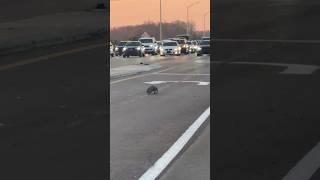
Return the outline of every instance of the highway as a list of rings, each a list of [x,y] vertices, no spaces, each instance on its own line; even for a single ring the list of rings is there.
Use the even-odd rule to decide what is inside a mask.
[[[99,38],[62,46],[36,50],[1,57],[0,74],[1,91],[0,96],[0,150],[1,158],[0,163],[1,179],[9,180],[26,179],[40,180],[73,179],[83,180],[94,179],[106,179],[109,165],[107,152],[109,148],[108,135],[108,112],[107,97],[108,83],[106,75],[106,56],[103,38]]]
[[[256,1],[250,0],[236,1],[215,1],[215,24],[214,61],[211,65],[214,87],[212,92],[213,118],[211,122],[211,179],[222,180],[244,179],[253,180],[267,180],[274,179],[293,180],[297,179],[306,180],[314,180],[319,179],[320,153],[318,142],[320,141],[319,122],[320,113],[319,108],[320,72],[319,68],[320,46],[319,25],[318,21],[320,5],[319,1]]]
[[[194,55],[183,55],[179,57],[166,56],[157,62],[162,68],[154,71],[135,76],[111,81],[110,86],[110,179],[115,180],[127,180],[138,179],[167,151],[210,105],[210,56],[198,57]],[[146,90],[152,83],[158,87],[159,94],[153,95],[147,95]],[[194,142],[198,142],[196,138],[192,138],[181,153],[177,155],[171,164],[175,165],[175,160],[179,158],[188,147],[192,147]],[[209,126],[209,118],[207,117],[205,123],[198,129],[196,134],[202,134],[204,128]],[[204,140],[207,147],[211,144],[207,135]],[[197,173],[205,173],[209,176],[209,166],[205,171],[202,170]],[[200,159],[192,158],[188,162],[196,160],[201,165]],[[201,155],[209,160],[210,154]],[[161,174],[166,174],[164,170]]]

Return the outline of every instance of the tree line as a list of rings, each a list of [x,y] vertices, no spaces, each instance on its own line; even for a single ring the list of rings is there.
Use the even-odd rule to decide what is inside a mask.
[[[150,36],[155,37],[158,41],[159,37],[159,23],[151,22],[150,21],[142,24],[136,25],[131,25],[114,28],[113,27],[110,31],[110,41],[115,42],[123,40],[138,40],[144,32],[147,32]],[[185,22],[177,20],[177,21],[170,22],[166,22],[162,23],[162,29],[163,39],[175,37],[177,35],[186,34],[186,28],[187,26]],[[200,39],[203,33],[195,30],[195,25],[194,23],[190,23],[189,28],[189,32],[192,38],[195,39]]]

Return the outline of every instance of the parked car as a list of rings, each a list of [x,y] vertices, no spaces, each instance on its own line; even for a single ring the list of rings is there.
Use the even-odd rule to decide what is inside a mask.
[[[176,41],[179,45],[181,48],[181,53],[188,54],[189,52],[189,47],[187,43],[186,39],[178,38],[173,38],[170,40]]]
[[[148,54],[156,55],[157,53],[157,46],[156,48],[157,44],[156,41],[154,37],[144,37],[146,38],[141,38],[137,41],[140,41],[145,48],[145,53]]]
[[[120,42],[115,48],[115,55],[117,56],[121,56],[123,53],[123,48],[127,42],[128,41],[120,41]]]
[[[210,40],[202,40],[199,44],[199,45],[196,52],[197,54],[197,56],[202,56],[204,54],[211,54],[210,44]]]
[[[114,47],[112,43],[110,41],[110,55],[112,58],[115,54],[114,53]]]
[[[171,55],[175,55],[180,56],[181,54],[181,48],[179,44],[175,41],[167,40],[169,41],[163,41],[161,46],[160,49],[160,55],[163,56],[167,55],[167,54]]]
[[[145,49],[140,41],[128,41],[123,48],[123,55],[124,59],[126,57],[135,56],[144,57],[145,55]]]

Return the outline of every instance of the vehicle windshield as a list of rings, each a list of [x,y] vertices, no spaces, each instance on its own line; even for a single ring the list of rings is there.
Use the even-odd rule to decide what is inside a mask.
[[[126,46],[139,46],[140,44],[140,43],[135,41],[133,42],[128,42],[127,41]]]
[[[153,43],[153,40],[151,39],[140,39],[139,41],[142,43]]]
[[[206,40],[202,41],[201,40],[200,45],[210,45],[210,41]]]
[[[177,42],[165,42],[164,41],[163,46],[177,46]]]
[[[117,45],[119,46],[123,46],[128,42],[122,41]]]

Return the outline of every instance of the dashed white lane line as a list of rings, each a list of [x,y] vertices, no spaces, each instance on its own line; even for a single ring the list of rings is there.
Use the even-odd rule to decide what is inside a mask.
[[[129,80],[138,78],[154,74],[164,72],[172,69],[176,67],[171,67],[169,68],[155,72],[151,73],[141,74],[143,75],[138,75],[122,79],[110,82],[110,85],[116,84],[121,82]]]
[[[303,159],[299,161],[294,168],[290,170],[286,176],[281,179],[284,180],[309,180],[312,176],[317,170],[320,166],[320,141],[310,152],[303,157]]]
[[[314,44],[320,44],[320,40],[293,40],[277,39],[213,39],[213,42],[262,42],[279,43],[293,43]]]
[[[210,83],[211,82],[197,81],[152,81],[148,82],[145,82],[143,83],[155,85],[157,84],[172,83],[181,83],[179,82],[186,83],[197,83],[197,85],[202,86],[209,85]]]
[[[54,53],[47,55],[37,57],[28,59],[5,65],[0,66],[0,71],[3,71],[9,69],[14,68],[25,65],[36,63],[42,61],[48,60],[54,58],[76,53],[87,50],[93,49],[104,46],[104,44],[93,44],[95,45],[91,45],[74,49],[69,50],[60,52]]]
[[[157,178],[163,171],[172,161],[179,153],[184,147],[196,132],[203,123],[207,120],[210,115],[210,107],[208,107],[197,119],[182,135],[155,163],[138,179],[141,180],[153,180]]]

